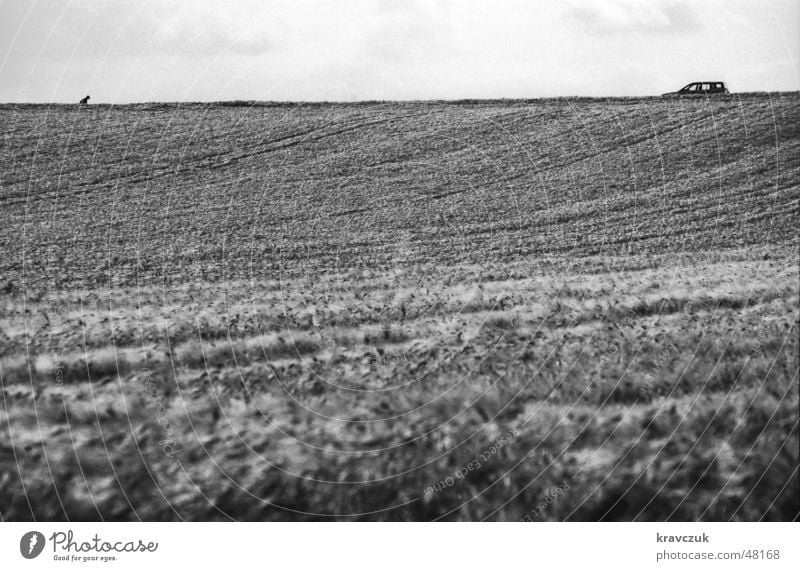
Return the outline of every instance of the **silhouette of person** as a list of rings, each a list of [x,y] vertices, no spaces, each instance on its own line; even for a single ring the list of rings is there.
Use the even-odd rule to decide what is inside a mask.
[[[85,97],[80,100],[79,105],[87,105],[90,98],[89,94],[88,96],[87,94]]]

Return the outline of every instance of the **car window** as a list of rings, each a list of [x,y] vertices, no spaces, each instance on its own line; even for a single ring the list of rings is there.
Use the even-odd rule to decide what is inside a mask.
[[[683,93],[697,94],[712,93],[725,92],[724,82],[695,82],[687,85],[680,89],[679,91]]]

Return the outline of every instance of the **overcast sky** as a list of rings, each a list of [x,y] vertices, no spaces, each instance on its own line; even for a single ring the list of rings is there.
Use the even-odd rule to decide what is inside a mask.
[[[651,95],[678,88],[693,80],[724,80],[733,91],[796,90],[800,87],[800,0],[407,0],[0,0],[0,101],[73,102],[88,93],[94,102],[164,101],[430,99],[564,96]]]

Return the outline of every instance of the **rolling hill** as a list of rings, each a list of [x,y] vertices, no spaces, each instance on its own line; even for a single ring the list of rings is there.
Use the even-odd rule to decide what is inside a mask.
[[[0,515],[4,519],[214,519],[787,520],[798,515],[798,215],[800,211],[800,94],[778,93],[695,99],[573,99],[439,102],[146,104],[115,106],[0,105],[3,140],[0,156],[0,344]]]

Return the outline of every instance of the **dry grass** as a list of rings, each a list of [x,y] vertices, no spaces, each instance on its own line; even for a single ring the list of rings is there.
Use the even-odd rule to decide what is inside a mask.
[[[14,132],[4,139],[0,201],[0,381],[0,515],[3,519],[492,520],[788,520],[798,515],[798,275],[796,249],[799,97],[793,94],[707,102],[643,100],[218,107],[186,106],[72,109],[0,108]],[[91,159],[77,151],[90,140]]]

